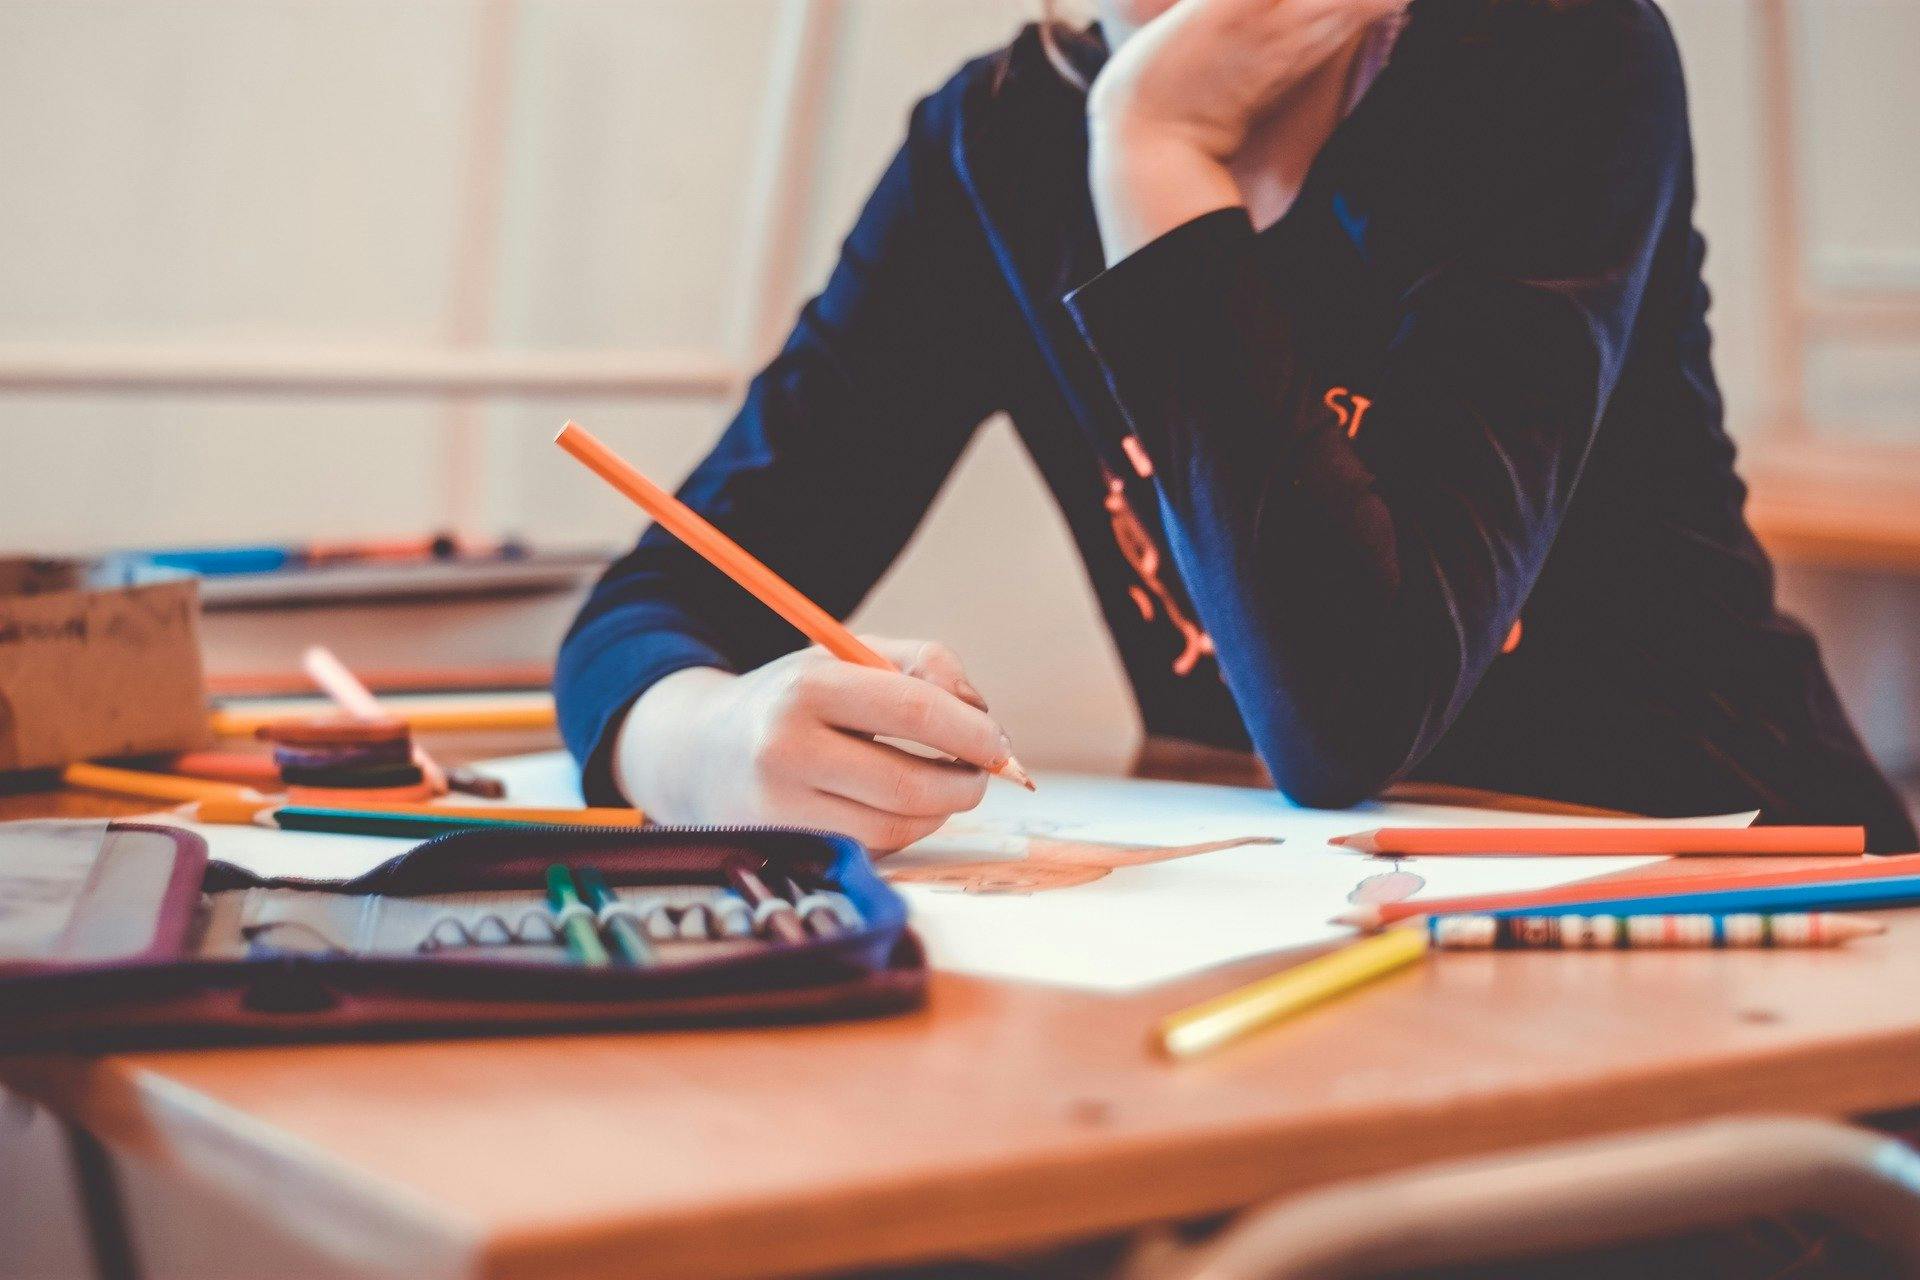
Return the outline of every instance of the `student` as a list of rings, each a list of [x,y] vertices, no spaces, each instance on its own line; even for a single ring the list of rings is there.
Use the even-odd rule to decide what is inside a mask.
[[[828,281],[681,497],[842,617],[891,564],[982,419],[1007,411],[1064,512],[1151,733],[1256,750],[1282,792],[1308,806],[1349,805],[1404,777],[1662,815],[1759,808],[1767,821],[1866,823],[1876,850],[1917,847],[1907,814],[1847,723],[1809,634],[1775,608],[1772,569],[1749,529],[1712,371],[1684,89],[1670,30],[1647,0],[1314,0],[1103,0],[1097,28],[1033,27],[922,102]],[[976,803],[1008,742],[953,655],[935,644],[883,643],[907,675],[833,661],[657,529],[605,574],[562,648],[557,684],[563,728],[596,802],[621,796],[667,821],[763,821],[834,827],[890,851]],[[913,739],[960,762],[936,762],[872,742],[873,735]],[[979,600],[1017,626],[1017,600]]]

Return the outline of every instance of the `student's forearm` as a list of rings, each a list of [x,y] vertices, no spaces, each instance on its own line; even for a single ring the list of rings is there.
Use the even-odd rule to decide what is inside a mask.
[[[688,775],[688,756],[682,746],[703,702],[710,702],[718,687],[737,677],[713,667],[691,667],[667,674],[642,693],[628,709],[616,732],[611,772],[616,786],[630,804],[662,821],[682,821],[692,808]]]
[[[1242,197],[1230,171],[1220,162],[1179,136],[1095,117],[1090,120],[1089,183],[1107,265],[1113,265],[1173,229],[1209,212],[1242,204]]]

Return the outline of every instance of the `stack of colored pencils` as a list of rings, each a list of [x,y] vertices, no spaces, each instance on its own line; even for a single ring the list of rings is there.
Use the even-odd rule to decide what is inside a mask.
[[[1166,1018],[1154,1029],[1154,1044],[1177,1059],[1209,1051],[1365,985],[1425,957],[1431,949],[1576,949],[1830,947],[1885,932],[1883,923],[1834,913],[1864,907],[1920,904],[1920,855],[1878,858],[1864,857],[1818,867],[1712,875],[1666,870],[1541,890],[1361,905],[1335,919],[1374,935]],[[1835,854],[1862,855],[1865,833],[1859,828],[1697,828],[1613,826],[1580,828],[1382,829],[1334,839],[1333,845],[1389,856],[1510,855],[1554,856],[1660,854],[1677,857]]]

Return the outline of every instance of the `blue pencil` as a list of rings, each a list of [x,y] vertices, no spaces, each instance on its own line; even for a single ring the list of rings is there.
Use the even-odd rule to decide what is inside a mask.
[[[1890,876],[1882,878],[1691,893],[1674,893],[1631,898],[1520,907],[1483,913],[1494,917],[1605,914],[1612,915],[1766,913],[1828,910],[1876,906],[1898,906],[1920,903],[1920,876]]]

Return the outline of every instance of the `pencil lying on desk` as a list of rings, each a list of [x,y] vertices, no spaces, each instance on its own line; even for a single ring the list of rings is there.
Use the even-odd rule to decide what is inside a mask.
[[[1162,1052],[1174,1058],[1187,1058],[1218,1048],[1377,980],[1424,957],[1429,951],[1428,931],[1415,927],[1394,929],[1366,938],[1164,1018],[1154,1029],[1153,1041]]]
[[[1819,867],[1788,870],[1709,875],[1656,871],[1613,879],[1579,882],[1545,889],[1418,899],[1357,907],[1336,917],[1334,922],[1372,929],[1422,915],[1528,911],[1568,904],[1605,904],[1652,895],[1704,891],[1728,891],[1920,876],[1920,854],[1891,857],[1862,858]]]
[[[257,809],[270,802],[269,798],[252,789],[232,783],[85,763],[68,765],[62,772],[62,781],[66,786],[135,798],[178,803],[182,802],[215,803]]]
[[[444,698],[436,701],[411,700],[401,705],[390,705],[392,718],[403,720],[416,733],[437,732],[545,730],[553,728],[558,721],[550,695],[542,694],[531,697],[487,699]],[[271,707],[217,708],[210,713],[209,726],[214,736],[222,738],[252,738],[262,728],[302,709],[282,703]]]
[[[898,671],[894,664],[860,640],[838,620],[712,524],[635,469],[584,428],[570,421],[561,429],[554,442],[651,515],[662,526],[811,640],[841,660],[885,671]],[[988,770],[1031,791],[1035,786],[1018,760],[1011,755]]]
[[[637,828],[645,822],[638,810],[534,808],[506,806],[471,806],[364,802],[350,807],[287,804],[255,795],[221,794],[196,798],[190,817],[205,823],[262,826],[286,830],[424,838],[461,829],[551,827]]]
[[[1838,913],[1726,914],[1588,914],[1553,916],[1446,915],[1429,917],[1426,925],[1431,946],[1444,950],[1556,949],[1562,950],[1828,948],[1886,932],[1885,923]]]
[[[1395,856],[1470,855],[1481,856],[1727,855],[1731,856],[1861,854],[1865,853],[1865,829],[1857,826],[1772,826],[1737,828],[1681,827],[1651,824],[1583,827],[1381,828],[1333,838],[1328,843],[1362,852]]]

